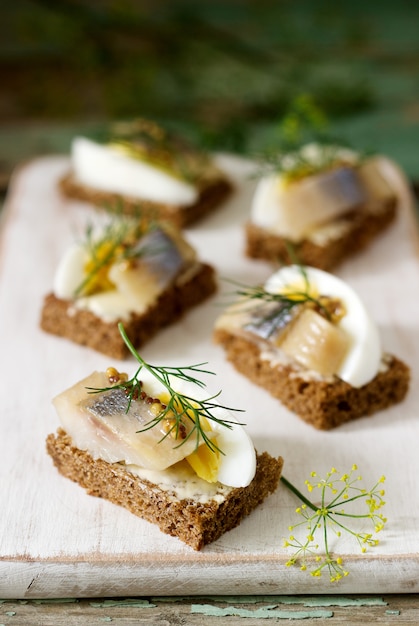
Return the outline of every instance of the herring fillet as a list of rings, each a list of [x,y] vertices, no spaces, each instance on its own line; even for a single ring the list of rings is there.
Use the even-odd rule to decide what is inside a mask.
[[[116,388],[103,392],[93,393],[88,389],[99,389],[109,387],[109,380],[104,372],[95,372],[54,398],[53,402],[63,428],[71,438],[77,448],[88,451],[93,458],[101,458],[109,463],[120,462],[138,465],[147,469],[162,470],[181,460],[194,451],[196,447],[196,438],[194,434],[186,441],[176,439],[169,435],[164,438],[165,434],[160,424],[150,429],[140,432],[155,416],[151,411],[151,404],[141,399],[133,400],[128,409],[128,401],[124,391]],[[193,427],[190,421],[189,430]]]

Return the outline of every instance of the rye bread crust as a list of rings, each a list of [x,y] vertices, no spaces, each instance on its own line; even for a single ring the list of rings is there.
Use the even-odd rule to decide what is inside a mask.
[[[48,294],[45,298],[41,314],[40,326],[46,332],[66,338],[74,342],[94,349],[115,359],[124,359],[129,352],[118,330],[118,321],[122,321],[126,332],[131,341],[136,348],[140,347],[165,327],[180,319],[191,308],[201,303],[215,293],[217,288],[215,271],[210,265],[202,263],[197,271],[187,280],[173,284],[160,295],[156,302],[152,305],[142,314],[132,313],[128,320],[119,320],[109,323],[102,320],[90,311],[75,309],[73,301],[60,299],[52,293]]]
[[[226,353],[227,358],[239,372],[246,376],[253,382],[262,387],[305,421],[320,430],[329,430],[360,417],[369,416],[402,401],[408,391],[410,380],[410,368],[394,356],[388,355],[386,359],[386,368],[378,373],[372,381],[360,388],[356,388],[339,379],[329,382],[296,376],[296,371],[288,365],[271,365],[269,361],[261,358],[260,350],[256,343],[218,328],[214,333],[214,341],[222,345]]]
[[[71,172],[59,180],[59,188],[66,197],[83,201],[90,203],[99,208],[125,215],[133,215],[140,214],[154,220],[171,222],[181,229],[200,220],[220,206],[230,195],[233,191],[233,184],[226,178],[213,179],[202,186],[198,199],[195,203],[187,206],[180,206],[157,203],[152,201],[135,199],[117,194],[100,191],[78,183]]]
[[[395,218],[396,214],[396,198],[392,198],[383,204],[381,210],[372,212],[364,210],[354,213],[348,219],[349,228],[338,238],[330,238],[323,246],[309,239],[305,239],[298,243],[291,243],[286,239],[250,222],[245,224],[245,254],[250,258],[265,260],[277,264],[289,264],[297,262],[300,264],[315,267],[327,271],[333,269],[347,258],[357,254],[369,245],[373,239],[388,227]]]
[[[283,463],[282,457],[275,459],[265,452],[257,456],[256,476],[248,487],[232,489],[223,502],[219,503],[213,500],[208,503],[200,503],[190,499],[178,500],[172,492],[167,492],[158,486],[127,471],[121,465],[108,463],[102,460],[95,460],[86,452],[73,447],[71,438],[60,428],[56,435],[50,434],[46,441],[47,452],[52,457],[54,464],[60,473],[86,489],[88,494],[106,499],[127,509],[132,513],[158,526],[162,532],[178,538],[196,550],[200,550],[206,545],[214,541],[226,532],[238,526],[244,517],[248,515],[270,494],[277,488],[281,474]]]

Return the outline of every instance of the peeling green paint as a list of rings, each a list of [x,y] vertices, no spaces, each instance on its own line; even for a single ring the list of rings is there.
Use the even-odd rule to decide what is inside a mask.
[[[79,600],[75,598],[52,598],[50,599],[37,599],[31,600],[32,603],[37,604],[58,604],[71,603],[75,603],[79,602]]]
[[[324,597],[320,596],[318,597],[302,599],[303,606],[337,606],[341,607],[350,606],[386,606],[388,603],[382,598],[376,598],[372,597],[364,598],[351,598],[336,596]]]
[[[400,615],[400,610],[386,610],[385,613],[387,615]]]
[[[98,602],[89,602],[90,606],[97,608],[119,607],[126,606],[132,606],[138,608],[154,608],[156,605],[151,603],[147,600],[133,598],[131,599],[124,599],[106,600]]]
[[[259,603],[292,604],[297,604],[309,607],[320,607],[337,606],[341,607],[350,606],[386,606],[389,604],[383,598],[375,597],[366,597],[350,598],[342,596],[293,596],[269,595],[261,596],[250,595],[248,596],[205,596],[201,597],[206,601],[215,602],[223,602],[229,604],[255,604]],[[168,602],[191,601],[191,597],[174,597],[166,596],[158,598],[150,598],[154,602]]]
[[[333,611],[292,611],[276,610],[274,605],[254,610],[245,609],[234,607],[221,608],[206,604],[200,605],[194,603],[191,607],[191,613],[200,613],[209,616],[216,616],[220,617],[229,616],[236,616],[244,618],[248,618],[267,619],[271,618],[278,619],[290,619],[327,618],[333,617]]]

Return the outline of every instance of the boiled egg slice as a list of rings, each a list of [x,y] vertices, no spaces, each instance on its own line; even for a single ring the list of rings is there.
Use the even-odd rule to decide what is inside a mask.
[[[53,285],[53,290],[56,297],[63,299],[73,299],[77,290],[84,279],[85,275],[85,267],[89,260],[89,256],[85,247],[79,243],[74,243],[68,249],[62,258],[55,273]]]
[[[192,454],[188,454],[185,459],[194,470],[197,475],[208,482],[219,482],[224,485],[234,487],[246,487],[254,477],[256,469],[256,454],[253,442],[244,427],[238,423],[232,412],[220,405],[211,409],[211,413],[218,421],[213,420],[204,416],[200,418],[202,427],[209,438],[221,452],[213,451],[203,442]],[[201,400],[208,396],[197,390],[196,386],[174,378],[170,383],[174,389],[188,397]],[[162,389],[159,383],[144,373],[144,387],[148,393],[161,398],[164,403],[167,392],[162,393]],[[227,426],[218,422],[229,422]]]
[[[219,419],[230,422],[229,427],[211,420],[207,420],[210,429],[209,436],[214,441],[221,452],[210,450],[204,443],[195,452],[186,459],[198,476],[210,482],[219,482],[230,487],[245,487],[252,481],[256,470],[256,456],[253,442],[243,427],[238,424],[230,412],[225,409],[218,407],[212,411],[213,415]]]
[[[270,293],[280,293],[307,292],[314,297],[325,296],[338,299],[343,303],[346,313],[335,325],[348,336],[348,348],[335,373],[342,380],[354,387],[361,387],[371,381],[378,372],[382,357],[382,351],[381,342],[378,330],[361,300],[354,290],[344,281],[333,275],[315,268],[307,267],[303,269],[299,266],[294,265],[282,268],[268,279],[264,289]]]
[[[73,140],[71,154],[72,168],[78,182],[87,186],[106,192],[122,194],[126,196],[172,205],[191,205],[197,200],[198,192],[194,186],[171,175],[141,160],[134,158],[113,146],[102,145],[83,137],[78,137]]]

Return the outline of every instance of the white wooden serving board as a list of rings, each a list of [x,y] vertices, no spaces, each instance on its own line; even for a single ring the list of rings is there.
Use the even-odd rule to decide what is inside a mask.
[[[341,267],[337,273],[358,290],[378,324],[385,349],[399,356],[412,367],[412,382],[409,396],[402,404],[374,416],[352,422],[331,432],[318,432],[293,415],[261,389],[252,384],[226,363],[222,349],[211,342],[212,326],[233,288],[223,278],[250,285],[264,281],[272,271],[267,264],[245,259],[243,225],[247,217],[254,185],[249,164],[224,154],[219,160],[238,184],[234,197],[215,214],[187,232],[188,240],[220,271],[220,294],[151,341],[141,352],[146,359],[155,364],[185,365],[205,361],[218,376],[208,379],[209,392],[222,389],[223,404],[247,410],[243,418],[258,450],[285,457],[284,475],[302,490],[313,469],[323,475],[334,466],[343,474],[356,462],[368,488],[385,473],[388,523],[378,546],[362,556],[357,545],[341,538],[336,546],[351,574],[338,584],[331,584],[326,575],[318,579],[285,564],[292,552],[282,546],[290,524],[298,521],[294,511],[299,501],[283,486],[239,526],[199,553],[123,509],[86,494],[81,488],[59,475],[45,451],[45,437],[59,426],[50,398],[95,370],[115,364],[100,354],[42,332],[38,326],[43,297],[50,290],[57,262],[68,245],[98,213],[83,204],[63,200],[57,189],[57,181],[69,165],[66,157],[56,156],[39,159],[20,167],[12,181],[3,216],[0,257],[0,347],[1,351],[0,470],[0,598],[35,598],[145,595],[370,593],[419,592],[419,285],[418,240],[412,202],[402,177],[393,172],[400,189],[400,211],[397,221],[369,249]],[[133,374],[135,363],[127,359],[124,369]]]

